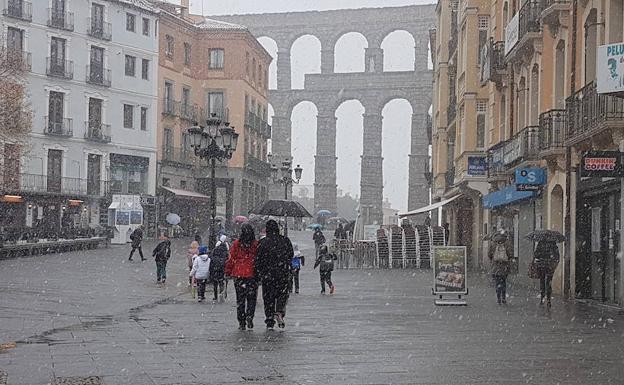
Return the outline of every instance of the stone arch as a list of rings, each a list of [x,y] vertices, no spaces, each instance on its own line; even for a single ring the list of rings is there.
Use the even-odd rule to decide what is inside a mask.
[[[596,58],[598,42],[598,30],[597,17],[598,13],[596,8],[592,8],[585,19],[584,24],[584,33],[583,38],[584,44],[583,53],[584,85],[594,80],[596,76]]]
[[[334,112],[336,119],[336,155],[337,159],[336,170],[336,178],[337,184],[340,189],[353,195],[360,195],[361,157],[363,149],[363,120],[365,111],[365,107],[359,99],[349,99],[341,100]]]
[[[554,108],[561,109],[565,108],[565,96],[566,76],[567,72],[566,67],[566,45],[565,40],[561,39],[558,43],[555,50],[554,67],[556,69],[553,80],[554,84],[553,90],[554,104]]]
[[[291,89],[304,89],[305,74],[312,73],[321,73],[321,52],[322,48],[321,41],[318,37],[313,34],[300,34],[293,42],[290,47],[291,77]]]
[[[562,185],[558,184],[553,187],[550,193],[549,227],[551,230],[555,230],[563,232],[564,208],[564,197]]]
[[[526,123],[526,89],[527,91],[526,83],[526,79],[524,75],[519,80],[516,92],[517,106],[517,118],[516,120],[518,123],[516,130],[516,132],[520,131],[525,127]]]
[[[390,31],[383,39],[380,46],[383,51],[383,64],[384,72],[401,71],[413,71],[416,61],[416,40],[410,32],[402,29],[395,29],[397,30]],[[405,43],[400,43],[406,41],[411,41],[411,49],[400,49],[400,46],[405,47]]]
[[[316,151],[317,116],[319,111],[317,105],[313,101],[307,100],[299,100],[289,111],[289,118],[292,126],[290,138],[291,138],[291,154],[298,154],[293,162],[299,164],[304,170],[301,184],[313,184],[315,172],[315,160],[314,155]]]
[[[334,45],[334,72],[338,73],[361,72],[365,72],[365,60],[366,50],[368,47],[368,40],[361,32],[348,32],[341,35],[336,41]],[[350,64],[355,57],[357,59],[357,63]]]
[[[260,36],[257,40],[265,49],[269,53],[273,59],[269,67],[268,73],[269,75],[268,85],[271,90],[277,89],[277,73],[278,69],[277,66],[277,62],[279,47],[275,40],[268,36]]]

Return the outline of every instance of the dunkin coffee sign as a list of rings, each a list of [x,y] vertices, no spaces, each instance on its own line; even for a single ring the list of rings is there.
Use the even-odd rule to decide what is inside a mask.
[[[583,155],[581,166],[581,177],[622,177],[623,175],[621,153],[617,151],[605,151],[601,152],[588,152]]]

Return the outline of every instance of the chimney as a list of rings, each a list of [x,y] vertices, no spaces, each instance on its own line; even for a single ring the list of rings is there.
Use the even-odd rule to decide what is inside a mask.
[[[181,0],[181,14],[182,18],[187,19],[189,16],[189,0]]]

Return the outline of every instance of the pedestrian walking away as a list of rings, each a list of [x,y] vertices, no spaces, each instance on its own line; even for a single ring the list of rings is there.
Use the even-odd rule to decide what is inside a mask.
[[[318,257],[319,251],[319,249],[322,245],[326,243],[326,239],[323,233],[319,227],[317,227],[314,232],[313,236],[313,240],[315,245],[315,253],[316,253],[315,257]]]
[[[210,273],[211,264],[211,260],[208,255],[208,250],[206,246],[201,246],[198,251],[199,255],[194,259],[192,268],[189,276],[195,279],[197,284],[198,298],[198,302],[201,302],[205,300],[205,292],[207,283]]]
[[[338,224],[338,226],[335,231],[334,234],[334,238],[339,240],[343,240],[347,238],[346,230],[344,228],[342,224]]]
[[[513,255],[513,247],[506,232],[504,231],[500,231],[493,236],[488,252],[488,257],[491,263],[491,272],[496,288],[497,303],[500,305],[508,303],[506,300],[507,296],[507,277],[510,273],[511,259]]]
[[[142,225],[138,227],[131,233],[130,238],[132,242],[131,245],[131,250],[128,261],[131,261],[134,253],[137,248],[142,261],[146,261],[143,254],[141,245],[143,238],[143,227]]]
[[[302,256],[298,246],[295,242],[293,245],[294,254],[291,265],[291,274],[289,282],[289,293],[293,293],[293,282],[294,284],[294,289],[296,294],[298,294],[300,285],[299,284],[299,275],[301,267],[305,264],[304,256]]]
[[[158,244],[154,250],[152,254],[155,259],[157,270],[157,283],[165,283],[166,279],[166,271],[167,263],[171,256],[171,243],[169,239],[165,237],[165,239]]]
[[[193,259],[199,255],[199,250],[200,244],[196,241],[192,241],[187,253],[187,264],[189,271],[191,271],[193,266]],[[192,280],[192,276],[189,276],[189,286],[191,286],[193,282]]]
[[[269,219],[266,224],[266,237],[261,240],[258,249],[255,265],[257,275],[260,280],[262,287],[262,291],[265,313],[265,321],[267,328],[272,329],[276,322],[280,328],[285,328],[285,322],[286,308],[289,296],[288,287],[291,271],[292,259],[294,255],[293,247],[288,237],[280,235],[278,222]]]
[[[551,305],[552,287],[552,279],[560,259],[560,254],[556,242],[551,240],[540,240],[537,244],[534,253],[534,260],[533,258],[534,267],[537,271],[537,275],[540,280],[540,305],[543,305],[545,300],[549,309]]]
[[[241,233],[239,239],[235,240],[230,249],[229,257],[226,262],[225,267],[225,275],[234,278],[234,283],[236,292],[237,312],[237,318],[240,330],[251,329],[254,327],[253,321],[256,307],[258,285],[255,274],[255,262],[257,253],[258,245],[253,228],[250,224],[246,223],[241,226]]]
[[[222,301],[224,299],[225,277],[225,264],[228,257],[228,247],[226,242],[227,236],[222,235],[216,245],[215,249],[212,251],[210,269],[210,280],[213,284],[214,294],[213,300],[218,301],[220,296]]]
[[[319,266],[320,279],[321,285],[321,294],[325,294],[326,282],[330,289],[330,294],[334,294],[335,290],[335,287],[331,279],[332,272],[334,268],[334,262],[337,258],[335,254],[329,252],[327,245],[322,245],[319,250],[319,255],[315,262],[314,269]]]

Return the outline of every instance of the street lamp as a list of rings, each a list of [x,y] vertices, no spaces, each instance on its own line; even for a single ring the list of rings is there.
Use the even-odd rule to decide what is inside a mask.
[[[209,249],[213,249],[215,245],[216,241],[215,221],[216,215],[216,160],[222,161],[231,159],[232,155],[236,151],[239,135],[229,123],[217,118],[215,113],[212,113],[210,117],[206,120],[206,125],[189,127],[187,131],[190,137],[190,143],[196,156],[209,161],[211,170],[211,174],[210,179],[211,183],[210,208],[211,219],[209,229],[209,238],[208,245]]]
[[[294,184],[299,184],[302,174],[303,169],[298,164],[293,170],[292,165],[292,160],[286,157],[279,168],[274,164],[272,164],[271,169],[271,176],[274,183],[279,183],[284,185],[284,199],[288,201],[288,188]],[[270,164],[273,159],[273,155],[268,153],[267,157]],[[287,230],[288,226],[285,226],[285,234],[287,237]],[[293,180],[293,178],[293,171],[295,176]]]

